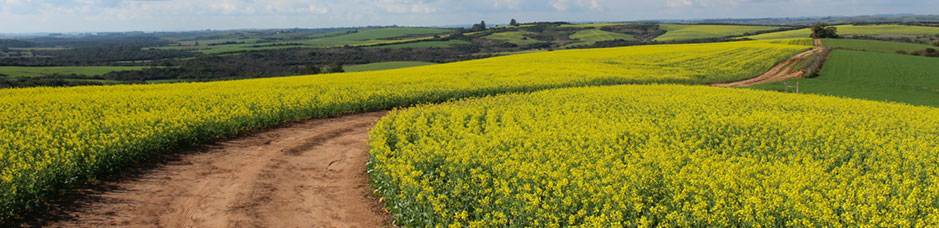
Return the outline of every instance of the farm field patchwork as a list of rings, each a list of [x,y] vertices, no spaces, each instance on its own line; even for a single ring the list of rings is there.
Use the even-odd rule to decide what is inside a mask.
[[[72,66],[34,67],[5,66],[0,66],[0,74],[6,75],[12,77],[34,77],[52,74],[60,74],[67,75],[74,74],[87,76],[102,75],[113,71],[136,70],[144,69],[150,67],[130,66]]]
[[[612,32],[605,31],[598,29],[589,29],[585,30],[578,31],[570,36],[570,38],[578,40],[578,42],[573,43],[566,46],[586,45],[590,45],[595,43],[599,41],[616,40],[625,40],[629,41],[633,40],[637,40],[634,35]]]
[[[668,32],[654,39],[657,41],[666,41],[681,40],[696,39],[717,38],[731,36],[741,35],[748,33],[778,29],[782,27],[764,26],[752,26],[730,25],[704,25],[682,24],[661,24],[660,27]],[[803,37],[797,37],[800,38],[807,38],[808,36]]]
[[[408,43],[373,46],[367,48],[444,48],[454,46],[452,45],[470,44],[470,42],[462,40],[450,40],[446,41],[425,41]]]
[[[392,62],[382,62],[366,64],[348,66],[344,67],[346,72],[358,72],[371,71],[384,70],[404,68],[421,66],[434,65],[438,63],[427,62],[409,61],[394,61]]]
[[[598,29],[603,27],[612,26],[623,25],[627,25],[631,23],[586,23],[584,24],[563,24],[558,27],[565,28],[591,28]]]
[[[837,29],[838,34],[843,35],[927,35],[939,34],[939,27],[912,26],[906,25],[837,25],[838,31]],[[779,32],[762,34],[753,36],[749,36],[746,38],[755,39],[774,39],[797,38],[806,38],[811,34],[811,30],[807,28],[808,29],[803,29]]]
[[[499,40],[504,41],[518,45],[527,45],[537,43],[541,41],[531,38],[525,37],[526,31],[514,31],[510,32],[505,32],[495,33],[482,38],[493,40]]]
[[[939,58],[934,58],[894,54],[839,50],[835,50],[829,57],[819,76],[815,78],[808,78],[788,80],[790,84],[799,83],[800,92],[807,93],[903,103],[939,107],[939,74]],[[783,90],[783,82],[759,85],[751,88],[767,90]]]
[[[345,45],[356,46],[362,46],[382,44],[389,44],[427,39],[431,39],[433,34],[441,34],[453,31],[448,29],[430,28],[393,27],[389,28],[365,29],[352,32],[344,31],[331,33],[326,35],[314,36],[305,40],[259,43],[231,44],[203,47],[197,51],[204,53],[211,54],[263,50],[295,48],[317,48],[340,47]],[[160,48],[164,49],[190,49],[194,47],[180,46],[169,46]],[[406,39],[391,39],[399,37],[407,37],[409,36],[428,36],[426,37],[414,37]]]
[[[463,227],[854,227],[939,226],[939,147],[939,109],[814,95],[697,86],[663,85],[625,86],[573,88],[483,98],[395,111],[381,120],[370,134],[371,160],[368,164],[373,183],[398,225],[419,227],[429,225]]]
[[[408,105],[446,101],[454,99],[575,86],[639,83],[707,83],[742,79],[762,73],[777,63],[809,47],[759,41],[722,43],[642,46],[601,49],[569,50],[524,54],[430,66],[381,71],[200,83],[51,88],[0,89],[0,144],[0,217],[11,216],[24,209],[38,205],[59,192],[104,174],[121,170],[127,165],[174,148],[221,138],[288,121],[312,117],[325,117],[354,112],[382,110]]]

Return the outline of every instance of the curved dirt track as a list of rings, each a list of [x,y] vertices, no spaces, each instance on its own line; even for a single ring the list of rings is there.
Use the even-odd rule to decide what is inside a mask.
[[[801,62],[812,55],[820,52],[823,50],[821,40],[815,38],[813,42],[815,47],[809,50],[796,55],[777,65],[772,68],[767,72],[757,77],[756,77],[734,82],[710,84],[713,86],[724,87],[742,87],[782,81],[789,79],[804,77],[805,71],[794,71],[794,67]]]
[[[371,194],[365,164],[369,158],[366,144],[368,129],[387,112],[376,112],[325,119],[314,119],[206,146],[199,151],[183,155],[178,160],[146,172],[138,177],[129,180],[106,184],[113,185],[110,190],[93,193],[95,200],[78,200],[79,207],[59,220],[41,225],[52,227],[377,227],[390,226],[386,215]]]
[[[56,216],[39,222],[36,226],[55,227],[391,227],[388,216],[371,195],[365,165],[369,157],[367,144],[368,129],[387,112],[375,112],[324,119],[313,119],[201,147],[182,153],[174,161],[146,171],[127,180],[99,183],[103,190],[90,190],[80,194],[88,195],[74,202],[75,208],[65,209]],[[758,77],[736,82],[712,85],[729,87],[755,85],[802,76],[803,71],[791,73],[794,65],[820,49],[816,48],[797,55],[774,67],[768,72]],[[821,46],[817,39],[816,46]]]

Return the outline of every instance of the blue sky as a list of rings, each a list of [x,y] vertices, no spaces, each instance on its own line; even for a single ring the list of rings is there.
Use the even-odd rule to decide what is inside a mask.
[[[939,1],[935,0],[672,0],[650,1],[624,0],[321,0],[67,0],[0,0],[0,33],[54,32],[153,31],[254,28],[283,28],[302,27],[306,28],[387,25],[435,26],[440,25],[469,24],[484,20],[491,24],[506,23],[513,17],[521,22],[538,21],[609,21],[657,19],[737,18],[883,14],[894,13],[939,14]]]

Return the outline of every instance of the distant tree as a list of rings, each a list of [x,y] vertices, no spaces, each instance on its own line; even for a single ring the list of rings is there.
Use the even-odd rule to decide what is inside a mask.
[[[343,64],[338,62],[334,62],[330,64],[327,69],[327,73],[341,73],[346,71],[343,68]]]
[[[836,38],[838,37],[837,32],[837,28],[833,26],[827,26],[824,24],[819,22],[815,24],[812,28],[813,33],[811,35],[812,38]]]
[[[513,20],[512,18],[509,24],[511,26],[517,26],[519,25],[516,19],[513,18]]]
[[[197,40],[194,44],[194,46],[199,46],[199,42]]]
[[[487,28],[486,27],[485,21],[480,21],[482,22],[478,24],[474,24],[472,28],[473,31],[483,31]]]
[[[314,64],[307,64],[303,69],[304,73],[309,74],[320,74],[322,70],[320,67]]]

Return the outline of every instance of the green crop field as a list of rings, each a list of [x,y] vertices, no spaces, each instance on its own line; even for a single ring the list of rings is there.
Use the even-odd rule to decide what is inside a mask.
[[[939,34],[939,27],[910,26],[906,25],[864,25],[860,26],[850,25],[839,25],[837,32],[841,35],[914,35]],[[752,39],[773,39],[796,38],[802,38],[809,37],[811,30],[807,28],[808,29],[803,29],[756,35],[746,37]]]
[[[466,44],[470,44],[470,42],[462,40],[450,40],[446,41],[425,41],[409,43],[398,44],[384,45],[369,47],[370,48],[442,48],[449,47],[453,45]]]
[[[433,65],[438,63],[427,62],[413,61],[392,61],[388,62],[382,62],[366,64],[357,65],[349,66],[344,67],[346,72],[356,72],[371,71],[384,70],[404,68],[420,66]]]
[[[588,29],[579,31],[570,36],[570,38],[578,40],[579,41],[567,46],[582,45],[588,45],[593,44],[599,41],[618,40],[616,39],[629,40],[637,40],[634,35],[612,32],[605,31],[598,29]]]
[[[528,32],[522,31],[514,31],[512,32],[505,32],[495,33],[482,38],[493,40],[500,40],[519,45],[526,45],[533,44],[539,42],[537,39],[527,38],[523,35]]]
[[[73,74],[89,76],[100,75],[115,71],[134,70],[139,70],[149,67],[133,66],[126,67],[124,66],[74,66],[52,67],[30,67],[8,66],[0,66],[0,73],[12,77],[34,77],[51,74],[61,74],[68,75]]]
[[[909,43],[869,40],[847,39],[823,39],[823,44],[826,46],[835,48],[844,49],[890,53],[895,53],[900,50],[909,52],[916,50],[922,50],[928,48],[936,48],[930,45]]]
[[[681,40],[694,39],[717,38],[731,36],[742,35],[746,33],[772,30],[781,28],[782,27],[762,26],[751,26],[729,25],[704,25],[682,24],[661,24],[660,27],[668,32],[663,35],[656,38],[655,41],[666,41]]]
[[[904,55],[868,52],[836,50],[832,53],[818,77],[790,80],[789,83],[799,82],[800,92],[883,101],[899,102],[920,105],[939,107],[939,58],[934,58]],[[751,87],[756,89],[775,90],[781,90],[784,82],[778,82]]]

